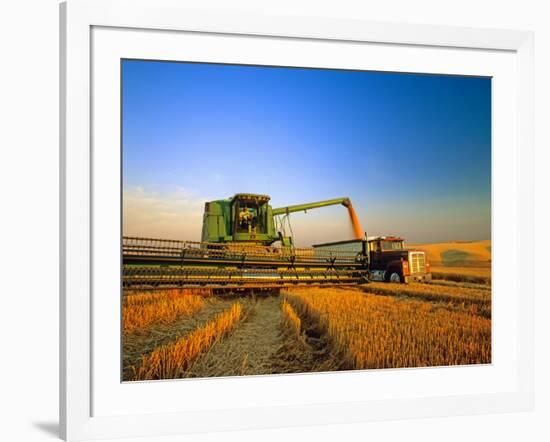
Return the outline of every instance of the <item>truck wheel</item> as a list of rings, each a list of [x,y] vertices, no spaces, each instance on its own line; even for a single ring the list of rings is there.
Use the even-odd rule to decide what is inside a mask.
[[[398,272],[394,271],[392,273],[391,271],[389,278],[389,282],[395,283],[399,283],[402,282],[402,278],[401,276]]]

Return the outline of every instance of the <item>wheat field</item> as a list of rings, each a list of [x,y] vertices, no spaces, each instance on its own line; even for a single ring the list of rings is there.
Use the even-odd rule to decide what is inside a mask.
[[[169,379],[180,377],[189,369],[191,363],[216,342],[229,332],[241,318],[242,308],[240,302],[235,302],[230,308],[220,314],[214,319],[203,326],[198,328],[187,336],[181,338],[175,342],[155,349],[151,354],[143,358],[141,365],[135,371],[135,380]]]
[[[281,303],[282,312],[282,316],[283,326],[292,333],[293,333],[297,336],[301,336],[301,321],[292,306],[288,303],[286,299]]]
[[[433,266],[442,267],[453,267],[466,268],[474,266],[480,268],[489,268],[491,263],[491,257],[492,247],[491,240],[482,240],[480,241],[456,241],[437,243],[407,244],[408,247],[423,250],[426,252],[428,260]]]
[[[392,296],[405,296],[414,299],[438,303],[448,303],[450,308],[460,309],[473,314],[478,314],[490,318],[491,316],[491,291],[481,288],[473,288],[460,286],[432,284],[418,283],[405,284],[383,283],[372,282],[363,287],[363,290],[368,293]]]
[[[156,293],[140,293],[125,297],[122,307],[122,315],[123,333],[127,334],[146,327],[155,323],[169,323],[184,315],[191,315],[202,309],[205,303],[205,298],[199,295],[189,294],[184,291],[169,290]]]
[[[329,338],[333,349],[345,360],[348,369],[362,369],[458,365],[487,363],[491,362],[491,320],[475,315],[436,309],[429,303],[413,300],[399,300],[393,297],[376,295],[350,290],[322,288],[324,289],[294,289],[285,291],[286,300],[293,306],[300,316],[310,317],[317,321]]]
[[[209,291],[179,289],[128,293],[124,296],[122,307],[123,335],[123,381],[166,379],[190,377],[231,376],[345,370],[483,364],[491,362],[491,280],[473,283],[467,280],[476,269],[461,273],[459,268],[452,268],[457,275],[456,280],[435,280],[431,283],[394,284],[373,282],[356,287],[337,288],[317,287],[289,288],[251,296],[245,292],[227,297],[212,296]]]

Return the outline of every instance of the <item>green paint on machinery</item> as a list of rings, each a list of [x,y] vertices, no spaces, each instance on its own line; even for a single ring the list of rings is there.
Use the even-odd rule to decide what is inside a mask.
[[[223,292],[238,289],[270,289],[300,285],[345,285],[362,283],[368,279],[368,259],[366,252],[321,250],[294,247],[289,214],[340,204],[347,208],[356,237],[365,244],[364,237],[349,198],[345,197],[272,209],[268,195],[240,193],[230,198],[205,203],[201,242],[137,237],[123,237],[123,287],[128,290],[164,287],[207,287]]]
[[[270,245],[279,240],[283,247],[292,246],[292,235],[286,235],[285,218],[289,228],[288,217],[290,213],[340,204],[348,208],[352,205],[350,199],[346,197],[284,207],[272,208],[269,203],[270,197],[266,195],[239,193],[230,198],[205,203],[201,241],[207,243],[248,243],[262,245]]]

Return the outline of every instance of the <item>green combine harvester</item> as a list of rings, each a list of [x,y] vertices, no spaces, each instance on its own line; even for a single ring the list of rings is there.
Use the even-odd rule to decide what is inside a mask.
[[[242,194],[227,199],[212,201],[205,204],[201,242],[132,237],[123,237],[123,287],[127,289],[136,288],[177,287],[227,289],[266,289],[298,285],[331,285],[354,284],[366,281],[368,273],[368,254],[365,249],[360,253],[326,249],[298,248],[294,246],[289,214],[297,212],[341,204],[348,209],[356,237],[363,238],[351,201],[347,197],[278,208],[271,208],[269,195]]]

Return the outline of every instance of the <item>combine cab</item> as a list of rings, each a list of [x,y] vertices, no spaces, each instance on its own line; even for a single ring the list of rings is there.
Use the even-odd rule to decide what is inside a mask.
[[[369,279],[375,281],[398,282],[407,283],[413,281],[427,281],[431,280],[430,266],[428,262],[424,251],[416,250],[409,250],[404,247],[404,239],[399,237],[391,236],[379,236],[375,237],[370,237],[365,240],[357,240],[345,241],[321,244],[313,246],[317,253],[321,253],[326,250],[337,250],[350,252],[354,252],[358,254],[368,254],[369,268]]]
[[[349,197],[272,209],[267,195],[237,194],[231,198],[207,202],[204,211],[201,242],[177,241],[150,238],[124,237],[122,246],[123,256],[123,287],[128,288],[141,288],[167,286],[184,287],[208,287],[222,289],[270,288],[297,285],[342,285],[366,282],[368,271],[368,255],[338,250],[325,250],[319,253],[311,249],[300,249],[293,246],[289,217],[291,213],[341,204],[348,209],[356,232],[360,230]]]

